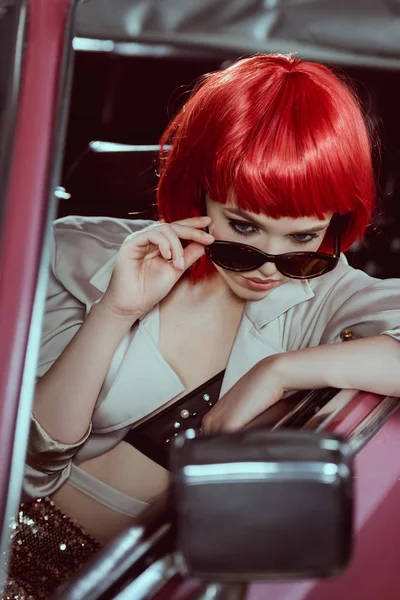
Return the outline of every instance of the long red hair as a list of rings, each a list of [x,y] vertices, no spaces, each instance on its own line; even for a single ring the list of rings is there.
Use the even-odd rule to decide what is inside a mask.
[[[362,237],[372,215],[375,203],[375,189],[371,153],[371,143],[358,99],[350,87],[325,66],[300,60],[291,55],[259,55],[239,60],[224,70],[205,75],[195,87],[189,99],[167,128],[161,139],[160,172],[158,203],[160,217],[169,222],[203,214],[202,189],[214,200],[225,204],[230,191],[234,191],[236,204],[247,211],[265,214],[272,218],[314,216],[322,220],[327,212],[348,214],[347,224],[342,236],[342,249],[347,250],[357,238]],[[208,258],[204,257],[193,267],[192,276],[195,281],[212,272],[213,268]],[[328,235],[319,250],[327,252]],[[165,145],[172,146],[166,152]]]

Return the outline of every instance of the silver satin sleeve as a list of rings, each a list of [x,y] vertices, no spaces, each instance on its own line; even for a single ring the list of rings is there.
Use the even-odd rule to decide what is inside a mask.
[[[400,342],[400,283],[399,279],[376,280],[362,289],[352,291],[350,283],[345,276],[336,286],[330,302],[330,317],[327,321],[320,344],[331,343],[339,340],[341,332],[345,329],[353,330],[356,338],[369,337],[382,334],[388,335]]]
[[[66,444],[53,439],[32,414],[31,423],[23,485],[22,496],[25,500],[38,498],[54,493],[68,478],[71,467],[71,461],[90,434],[91,426],[81,440],[73,444]],[[56,270],[57,248],[54,243],[52,264],[49,276],[46,303],[37,373],[37,377],[42,377],[62,353],[81,325],[85,316],[85,307],[58,279]]]
[[[25,470],[22,501],[31,500],[53,494],[68,478],[70,474],[72,459],[89,437],[92,428],[90,424],[88,429],[82,439],[73,444],[66,444],[53,439],[43,428],[32,414],[27,457],[26,458]]]

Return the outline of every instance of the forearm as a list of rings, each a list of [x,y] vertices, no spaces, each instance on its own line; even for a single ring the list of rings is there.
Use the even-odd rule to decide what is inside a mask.
[[[333,387],[341,389],[356,389],[386,395],[400,397],[400,343],[386,334],[347,342],[313,347],[277,355],[276,364],[285,389],[315,389],[327,387]]]
[[[133,324],[126,319],[112,314],[108,308],[100,304],[93,306],[88,316],[70,343],[48,371],[38,382],[36,388],[33,413],[44,429],[55,439],[64,443],[71,444],[80,440],[86,432],[90,423],[94,407],[115,351],[121,341]]]

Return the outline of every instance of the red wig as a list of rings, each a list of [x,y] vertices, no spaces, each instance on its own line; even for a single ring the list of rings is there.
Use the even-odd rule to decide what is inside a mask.
[[[225,70],[205,75],[196,86],[190,98],[170,124],[161,138],[160,177],[158,192],[159,214],[167,223],[205,213],[200,190],[205,190],[214,201],[226,203],[230,191],[234,191],[236,204],[244,210],[275,218],[286,217],[294,218],[314,216],[322,220],[327,212],[348,214],[346,229],[342,234],[342,249],[347,250],[357,238],[362,237],[372,215],[375,203],[375,189],[371,155],[371,144],[358,100],[352,90],[325,66],[300,60],[291,55],[258,55],[237,61]],[[193,268],[192,277],[196,280],[214,271],[208,258],[204,257]],[[329,236],[325,237],[319,251],[328,251]],[[172,145],[168,152],[163,147],[167,145]]]

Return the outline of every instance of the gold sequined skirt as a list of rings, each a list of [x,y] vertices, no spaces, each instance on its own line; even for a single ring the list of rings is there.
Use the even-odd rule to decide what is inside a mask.
[[[31,502],[21,504],[18,516],[10,525],[11,551],[8,567],[8,575],[5,586],[2,600],[46,600],[52,597],[59,586],[79,570],[90,557],[101,548],[101,544],[83,530],[77,522],[61,512],[49,497]]]

